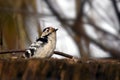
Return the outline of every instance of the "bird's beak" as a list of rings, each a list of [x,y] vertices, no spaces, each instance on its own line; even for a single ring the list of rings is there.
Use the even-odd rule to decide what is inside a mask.
[[[55,33],[57,30],[59,29],[55,29]]]

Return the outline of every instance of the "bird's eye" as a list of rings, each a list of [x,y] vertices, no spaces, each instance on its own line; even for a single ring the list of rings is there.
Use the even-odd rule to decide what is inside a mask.
[[[49,32],[49,29],[47,29],[46,32]]]

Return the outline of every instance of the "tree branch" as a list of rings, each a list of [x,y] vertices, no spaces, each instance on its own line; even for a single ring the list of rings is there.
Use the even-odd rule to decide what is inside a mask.
[[[104,33],[113,37],[118,40],[120,40],[120,37],[117,36],[104,30],[105,29],[102,29],[97,25],[93,22],[94,20],[86,15],[86,16],[88,20],[88,24],[93,25],[91,26],[98,30]]]
[[[46,3],[51,11],[56,17],[58,20],[59,21],[64,25],[71,26],[63,19],[65,17],[58,5],[54,5],[58,3],[52,4],[52,1],[51,3],[52,0],[45,0]],[[63,18],[61,17],[62,15],[63,17]],[[57,8],[56,9],[56,7],[57,7]],[[59,9],[59,10],[58,11],[58,9]],[[61,14],[60,15],[60,13],[61,13]]]
[[[24,50],[9,50],[5,51],[1,51],[0,54],[4,54],[17,53],[24,53],[26,51]],[[54,51],[54,55],[55,54],[66,57],[71,59],[74,58],[73,56],[62,52],[56,51]]]
[[[120,59],[120,51],[119,50],[115,50],[111,48],[105,46],[101,44],[87,35],[88,34],[81,34],[84,35],[85,38],[89,38],[90,41],[94,43],[99,47],[105,51],[107,51],[111,54],[113,58],[118,59]]]
[[[0,54],[4,54],[15,53],[24,53],[26,51],[24,50],[9,50],[5,51],[1,51]]]
[[[119,25],[120,28],[120,14],[119,10],[117,6],[117,1],[115,0],[111,0],[114,8],[115,10],[116,15],[118,19]],[[120,30],[119,31],[120,33]]]

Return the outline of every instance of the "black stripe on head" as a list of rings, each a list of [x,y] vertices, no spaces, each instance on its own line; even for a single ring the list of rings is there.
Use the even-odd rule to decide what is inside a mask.
[[[47,43],[48,42],[48,38],[46,37],[42,38],[39,38],[36,40],[37,42],[40,41],[44,43]]]

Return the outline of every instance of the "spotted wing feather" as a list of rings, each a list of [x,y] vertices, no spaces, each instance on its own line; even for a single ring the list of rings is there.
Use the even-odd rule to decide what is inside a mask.
[[[32,43],[29,48],[28,48],[23,56],[26,58],[31,58],[33,55],[34,57],[34,55],[39,48],[40,51],[41,47],[43,47],[44,44],[47,43],[47,38],[39,38],[35,41],[37,42]]]

